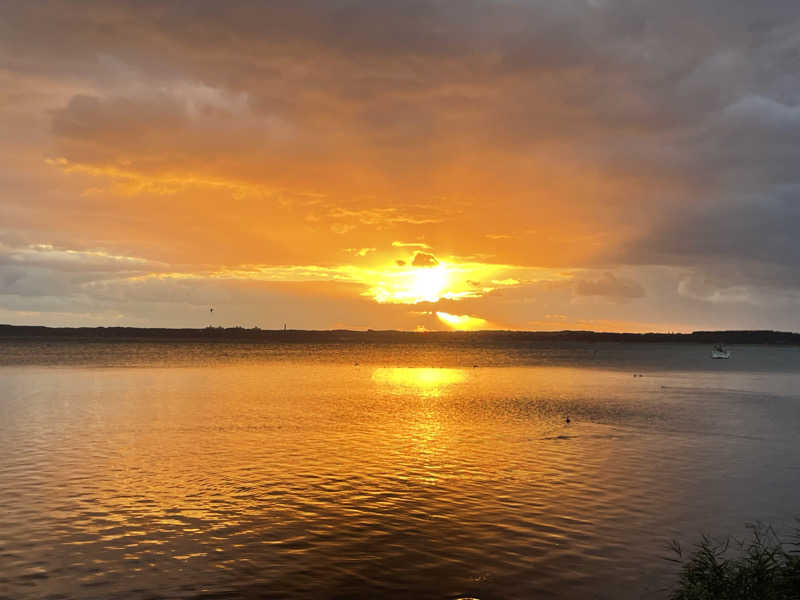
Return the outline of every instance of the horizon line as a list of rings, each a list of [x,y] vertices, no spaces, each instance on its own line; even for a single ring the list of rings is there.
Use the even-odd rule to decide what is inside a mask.
[[[212,331],[237,331],[271,333],[297,332],[304,333],[381,333],[426,334],[489,334],[493,333],[520,334],[583,334],[606,335],[628,335],[643,336],[652,335],[689,336],[697,334],[769,334],[800,335],[800,332],[769,329],[704,329],[689,331],[656,331],[640,332],[618,331],[601,331],[577,329],[545,330],[501,329],[459,330],[438,329],[434,330],[378,329],[373,328],[359,329],[338,328],[326,329],[269,329],[256,326],[248,328],[240,325],[230,326],[180,327],[153,327],[122,325],[81,325],[75,326],[23,325],[0,323],[0,328],[29,328],[53,330],[94,330],[121,329],[143,331],[191,331],[195,332]]]

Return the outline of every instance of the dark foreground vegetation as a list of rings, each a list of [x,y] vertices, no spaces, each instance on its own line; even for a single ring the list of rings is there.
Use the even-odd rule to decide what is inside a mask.
[[[789,345],[800,345],[800,333],[772,331],[697,331],[690,333],[614,333],[583,331],[562,331],[540,332],[518,331],[433,331],[423,332],[370,330],[366,331],[338,330],[319,331],[301,330],[269,330],[257,328],[230,327],[184,328],[76,327],[13,326],[0,324],[0,339],[11,339],[105,341],[166,341],[274,343],[278,342],[321,343],[357,342],[362,343],[426,343],[457,342],[496,344],[539,342],[589,342],[662,343]]]
[[[678,584],[668,597],[673,600],[800,600],[800,529],[789,543],[782,542],[771,528],[758,525],[751,527],[751,538],[743,541],[731,539],[715,540],[704,536],[691,553],[686,555],[678,543],[674,542],[672,548],[676,558],[669,559],[681,564]]]

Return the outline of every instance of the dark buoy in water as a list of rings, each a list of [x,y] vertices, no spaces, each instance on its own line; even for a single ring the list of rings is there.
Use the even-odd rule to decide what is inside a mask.
[[[567,415],[565,420],[566,424],[572,423],[571,422],[571,420],[569,416],[568,417]]]

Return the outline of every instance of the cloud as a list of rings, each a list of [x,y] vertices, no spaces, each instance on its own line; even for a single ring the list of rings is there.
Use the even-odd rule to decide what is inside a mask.
[[[358,256],[363,257],[370,253],[375,252],[377,248],[348,248],[344,250],[349,253],[354,254]]]
[[[417,248],[428,249],[432,248],[427,244],[422,242],[412,242],[392,241],[392,247],[404,247]]]
[[[337,234],[343,235],[353,230],[355,227],[354,225],[339,223],[335,223],[330,226],[331,231]]]
[[[492,283],[498,285],[510,286],[517,285],[521,282],[520,281],[516,279],[512,278],[506,278],[508,279],[498,280],[492,280]]]
[[[431,254],[421,252],[417,252],[411,264],[415,267],[433,267],[439,264],[439,262],[436,257]]]
[[[682,296],[715,304],[720,303],[739,303],[756,304],[753,292],[748,286],[719,284],[709,280],[690,275],[679,282],[678,289],[678,293]]]
[[[502,323],[504,309],[519,324],[530,320],[519,307],[567,301],[587,319],[623,321],[613,303],[640,298],[652,312],[669,302],[674,312],[655,321],[799,324],[789,308],[800,290],[800,241],[792,228],[800,217],[800,88],[796,76],[800,14],[790,0],[736,4],[720,0],[660,2],[473,2],[421,0],[405,3],[303,1],[299,3],[212,2],[83,2],[58,1],[9,5],[0,24],[0,130],[0,187],[5,227],[19,237],[0,259],[7,289],[46,294],[48,273],[56,273],[51,291],[64,304],[79,277],[130,270],[200,274],[264,266],[315,265],[335,271],[345,245],[377,262],[398,260],[374,248],[409,248],[493,264],[564,271],[571,282],[531,283],[515,271],[497,277],[522,282],[485,293],[480,314]],[[43,240],[54,246],[48,253],[28,247]],[[417,252],[412,263],[430,262],[431,253]],[[763,308],[758,320],[743,311],[746,306]],[[91,299],[74,314],[92,314]],[[100,249],[108,256],[71,254]],[[138,257],[137,264],[112,257]]]
[[[57,248],[49,244],[33,244],[27,246],[15,248],[0,246],[0,265],[9,265],[19,267],[33,267],[57,269],[63,271],[102,272],[119,272],[136,273],[149,272],[155,269],[164,269],[166,265],[161,265],[137,257],[114,255],[102,250],[81,250]]]
[[[575,285],[575,293],[582,296],[602,296],[617,300],[626,300],[643,297],[645,292],[641,285],[635,281],[616,277],[613,273],[607,272],[596,279],[579,279]]]

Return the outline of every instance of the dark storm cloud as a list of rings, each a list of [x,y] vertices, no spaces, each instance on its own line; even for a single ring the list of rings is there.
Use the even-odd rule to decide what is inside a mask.
[[[726,202],[715,202],[691,207],[661,227],[655,226],[648,237],[639,241],[628,253],[636,256],[641,263],[650,264],[672,263],[687,266],[708,263],[737,262],[770,263],[774,266],[791,267],[800,263],[800,245],[797,238],[797,225],[800,221],[800,184],[783,187],[767,187],[763,195],[752,197],[733,197]]]
[[[612,299],[621,300],[641,297],[645,295],[644,289],[638,282],[618,277],[611,273],[606,272],[596,279],[581,279],[576,282],[575,292],[579,295],[588,296],[604,296]]]
[[[792,106],[800,92],[787,74],[797,49],[797,9],[789,2],[769,2],[742,8],[716,2],[687,3],[580,1],[558,2],[371,2],[227,3],[223,11],[217,2],[21,3],[11,3],[4,33],[9,69],[29,71],[33,65],[55,77],[80,69],[86,80],[103,81],[112,73],[133,79],[185,78],[246,95],[252,109],[304,120],[300,129],[315,130],[320,111],[340,112],[363,137],[378,145],[424,145],[434,132],[519,147],[540,146],[545,140],[573,146],[571,152],[590,161],[610,162],[620,171],[671,170],[666,156],[684,157],[700,171],[738,157],[709,155],[703,145],[717,138],[714,122],[728,119],[712,150],[737,148],[731,136],[771,145],[787,135],[750,105]],[[124,98],[99,103],[92,124],[85,120],[77,132],[63,113],[55,118],[55,134],[73,137],[107,127],[110,105],[125,106]],[[70,113],[88,109],[89,99],[79,95],[67,107]],[[161,111],[175,117],[174,98],[164,97]],[[130,123],[149,115],[136,106]],[[299,116],[291,106],[304,107]]]

